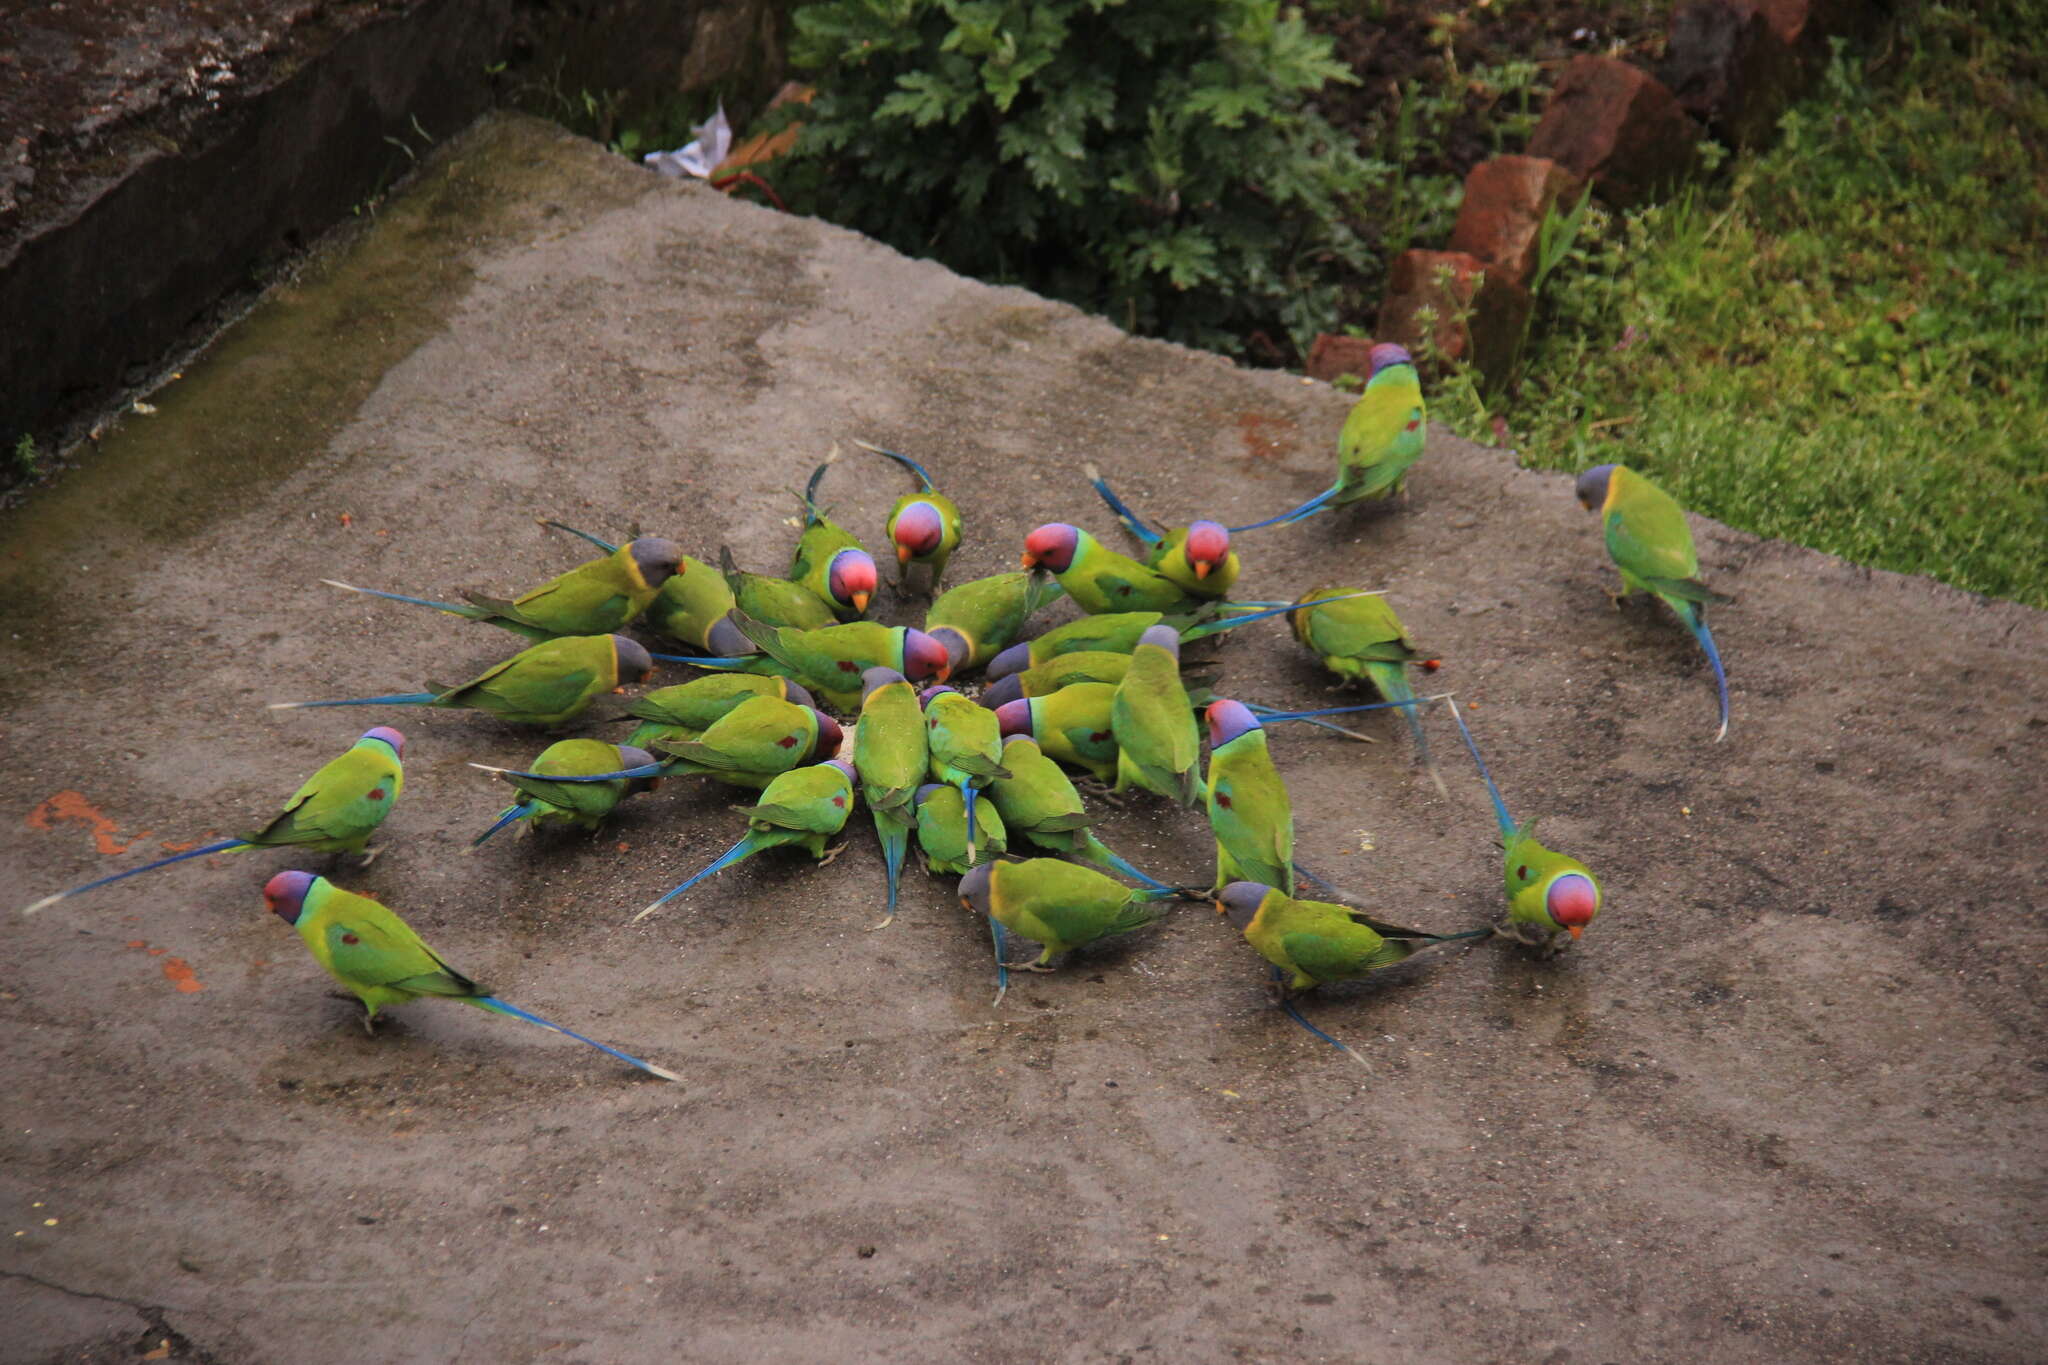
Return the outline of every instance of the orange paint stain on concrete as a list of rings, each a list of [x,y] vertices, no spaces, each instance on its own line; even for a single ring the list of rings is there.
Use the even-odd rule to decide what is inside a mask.
[[[163,964],[162,969],[164,974],[181,993],[194,993],[205,990],[205,986],[196,977],[194,970],[181,958],[171,957]]]
[[[161,965],[162,973],[180,993],[196,993],[206,989],[205,985],[199,981],[194,970],[184,959],[173,956],[165,959]],[[145,949],[149,956],[164,956],[169,950],[162,947],[149,948],[146,940],[129,940],[126,945],[130,949]]]
[[[1232,415],[1248,458],[1272,461],[1279,459],[1293,447],[1297,424],[1290,418],[1247,410]]]
[[[166,853],[182,853],[198,847],[205,841],[202,839],[195,839],[183,842],[160,841],[160,846]]]
[[[132,837],[125,842],[118,841],[119,826],[95,807],[77,790],[64,790],[51,796],[33,810],[25,819],[31,827],[46,831],[53,829],[55,821],[70,821],[84,823],[89,827],[97,849],[103,855],[123,854],[140,836]]]

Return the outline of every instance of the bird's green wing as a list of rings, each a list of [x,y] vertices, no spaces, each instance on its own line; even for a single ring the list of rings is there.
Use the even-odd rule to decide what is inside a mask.
[[[377,902],[348,892],[331,897],[318,911],[317,933],[321,960],[336,977],[355,987],[393,987],[421,994],[461,997],[483,994],[475,983],[440,960],[401,919]]]
[[[323,766],[294,793],[280,813],[258,832],[243,836],[246,842],[260,846],[359,845],[386,817],[402,788],[402,770],[394,758],[364,748],[353,748]]]

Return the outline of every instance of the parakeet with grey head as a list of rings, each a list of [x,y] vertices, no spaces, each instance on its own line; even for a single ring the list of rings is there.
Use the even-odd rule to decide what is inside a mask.
[[[1730,719],[1726,674],[1703,612],[1708,604],[1735,601],[1700,582],[1697,552],[1681,506],[1657,485],[1622,464],[1603,464],[1579,474],[1574,490],[1583,507],[1600,514],[1607,549],[1621,576],[1622,592],[1615,597],[1617,605],[1633,591],[1647,591],[1666,604],[1691,632],[1709,659],[1717,689],[1721,719],[1715,740],[1725,739]]]
[[[206,844],[42,898],[23,911],[30,914],[80,893],[172,864],[215,854],[252,848],[288,847],[318,852],[366,853],[369,839],[390,812],[402,789],[404,736],[394,728],[379,726],[366,731],[348,751],[324,764],[289,797],[281,810],[260,828],[243,835]]]
[[[665,581],[676,573],[684,556],[676,542],[657,537],[640,537],[620,547],[605,558],[584,563],[510,600],[466,594],[467,606],[357,587],[329,578],[322,582],[348,591],[418,605],[505,628],[535,641],[567,636],[609,635],[635,620],[656,597]]]
[[[673,1071],[610,1048],[501,1000],[437,956],[397,914],[376,900],[337,888],[325,879],[303,871],[282,871],[267,881],[263,892],[267,908],[293,927],[320,966],[364,1004],[364,1029],[372,1034],[378,1009],[423,998],[454,999],[496,1013],[520,1019],[569,1037],[663,1080],[681,1080]]]

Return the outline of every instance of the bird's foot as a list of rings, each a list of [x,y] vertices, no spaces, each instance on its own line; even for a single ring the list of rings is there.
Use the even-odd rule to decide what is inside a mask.
[[[381,846],[375,847],[366,846],[357,853],[360,858],[358,870],[368,869],[377,859],[383,850]]]
[[[362,1021],[367,1035],[373,1037],[375,1036],[375,1015],[366,1011]]]
[[[1007,970],[1038,973],[1052,973],[1056,971],[1055,967],[1035,960],[1031,962],[1018,964],[1003,964]]]
[[[1129,797],[1117,791],[1111,784],[1091,775],[1078,778],[1074,783],[1077,790],[1093,796],[1114,808],[1123,809],[1128,805]]]
[[[849,846],[849,842],[842,842],[839,844],[828,848],[819,858],[816,866],[823,867],[829,865],[837,859]]]

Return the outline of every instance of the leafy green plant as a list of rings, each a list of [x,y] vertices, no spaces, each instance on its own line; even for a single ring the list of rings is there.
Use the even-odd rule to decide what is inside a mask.
[[[23,478],[36,478],[41,472],[41,456],[37,444],[32,436],[23,433],[13,447],[12,458],[17,476]]]
[[[1256,330],[1278,333],[1303,350],[1317,330],[1330,330],[1378,266],[1352,225],[1395,180],[1393,166],[1364,158],[1309,107],[1308,96],[1327,82],[1354,79],[1295,13],[1270,0],[1061,0],[1037,5],[995,0],[831,0],[797,9],[792,59],[817,73],[818,99],[795,115],[806,123],[794,163],[776,177],[797,206],[985,279],[1019,283],[1103,312],[1130,329],[1236,353]]]

